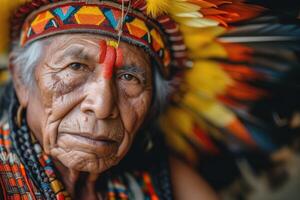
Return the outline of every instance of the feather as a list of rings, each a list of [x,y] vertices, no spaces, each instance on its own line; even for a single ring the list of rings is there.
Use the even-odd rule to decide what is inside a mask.
[[[188,18],[184,17],[180,18],[175,16],[172,18],[174,19],[178,22],[184,25],[192,27],[200,28],[216,26],[218,25],[218,22],[214,20],[202,18]]]
[[[175,14],[176,17],[180,17],[193,18],[200,18],[204,16],[199,12],[187,12],[189,13],[184,12],[182,13]]]
[[[206,44],[197,46],[198,47],[198,51],[194,51],[190,52],[190,57],[193,59],[198,60],[203,59],[220,58],[227,58],[227,53],[223,46],[215,42],[213,43],[214,42]],[[197,42],[193,46],[192,50],[196,49]]]
[[[202,98],[196,94],[194,93],[187,93],[184,98],[182,103],[186,106],[191,108],[193,110],[200,114],[205,118],[210,121],[218,127],[225,127],[233,121],[235,117],[231,112],[216,101],[214,100]]]
[[[198,159],[198,155],[191,146],[187,143],[186,142],[182,135],[182,131],[179,131],[178,128],[173,128],[174,124],[178,126],[177,120],[175,120],[175,124],[174,121],[174,115],[172,115],[173,111],[179,114],[179,116],[183,116],[181,114],[181,112],[184,116],[184,112],[183,114],[180,109],[172,108],[167,111],[164,115],[160,117],[160,126],[162,130],[165,134],[166,135],[167,141],[172,148],[173,146],[173,150],[186,158],[190,161],[195,163]],[[191,123],[187,120],[184,120],[189,124]],[[187,129],[187,130],[191,131],[188,129]]]
[[[256,142],[258,144],[260,148],[267,152],[271,152],[275,150],[277,148],[276,146],[270,137],[260,128],[255,127],[248,124],[246,126],[249,131]]]
[[[219,154],[220,152],[216,145],[214,143],[204,130],[203,130],[196,124],[195,124],[192,130],[195,136],[196,141],[201,144],[202,148],[209,152],[209,153],[214,154]]]
[[[146,0],[147,2],[147,14],[155,18],[162,14],[166,13],[169,9],[171,5],[171,0]]]
[[[171,5],[168,11],[171,15],[175,15],[179,13],[186,13],[200,11],[201,7],[197,5],[190,3],[184,0],[173,0]]]
[[[224,36],[220,37],[220,40],[224,42],[239,43],[251,43],[255,42],[259,43],[264,42],[275,42],[296,41],[300,41],[300,26],[296,24],[287,24],[287,22],[284,23],[286,24],[278,23],[267,23],[259,24],[245,25],[231,31],[227,32]]]
[[[192,50],[198,50],[205,45],[209,45],[209,43],[213,43],[214,39],[219,35],[220,35],[225,32],[224,28],[220,27],[214,27],[216,26],[210,27],[208,27],[200,29],[200,30],[196,28],[185,26],[182,25],[181,29],[180,29],[183,34],[185,43],[188,48]],[[199,51],[196,52],[201,53],[206,53],[203,51],[199,52]]]
[[[228,87],[233,84],[233,81],[228,75],[216,62],[208,61],[197,61],[196,63],[195,61],[193,68],[186,73],[186,77],[185,78],[189,87],[189,89],[198,93],[200,93],[207,98],[213,98],[217,96],[218,95],[224,94]]]

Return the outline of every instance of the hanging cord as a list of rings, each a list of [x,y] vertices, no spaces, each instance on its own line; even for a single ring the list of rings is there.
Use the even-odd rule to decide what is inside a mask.
[[[118,38],[117,47],[118,47],[122,36],[124,23],[128,14],[128,13],[131,8],[131,0],[129,0],[129,1],[126,12],[125,14],[125,5],[124,0],[122,0],[122,4],[121,11],[122,9],[121,19],[119,20],[117,28],[118,32]]]

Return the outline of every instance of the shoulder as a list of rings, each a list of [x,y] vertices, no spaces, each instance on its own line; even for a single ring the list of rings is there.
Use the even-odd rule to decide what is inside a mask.
[[[173,157],[170,157],[171,178],[172,180],[174,194],[175,200],[183,200],[187,199],[192,200],[217,200],[219,199],[216,194],[213,190],[207,183],[204,179],[200,177],[200,175],[189,166],[181,161]]]

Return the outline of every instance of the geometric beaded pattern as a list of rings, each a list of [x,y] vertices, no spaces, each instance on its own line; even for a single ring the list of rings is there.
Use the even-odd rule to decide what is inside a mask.
[[[18,157],[15,153],[11,152],[11,141],[9,137],[10,130],[9,129],[8,123],[7,123],[0,127],[0,194],[2,191],[2,195],[4,195],[4,199],[10,199],[14,200],[21,199],[32,199],[32,195],[38,200],[42,199],[42,195],[36,188],[30,179],[29,179],[23,164],[20,161]]]
[[[107,199],[110,200],[125,200],[136,199],[155,200],[159,200],[159,197],[156,192],[154,187],[153,182],[149,173],[145,171],[136,171],[129,173],[128,171],[126,174],[122,176],[116,177],[110,180],[108,180],[108,188]],[[140,190],[141,196],[139,196],[135,194],[130,185],[136,185],[135,190]]]
[[[104,3],[90,4],[79,2],[69,2],[62,4],[54,4],[36,12],[29,17],[23,27],[21,35],[21,45],[23,46],[32,41],[43,37],[60,33],[77,32],[90,32],[99,33],[104,35],[108,35],[112,37],[117,37],[120,29],[120,23],[123,19],[122,35],[122,39],[126,41],[132,42],[148,50],[156,60],[161,67],[164,74],[168,72],[168,68],[171,60],[169,51],[162,36],[163,35],[159,27],[141,14],[143,13],[131,10],[129,13],[126,9],[122,11],[120,5],[107,2]]]

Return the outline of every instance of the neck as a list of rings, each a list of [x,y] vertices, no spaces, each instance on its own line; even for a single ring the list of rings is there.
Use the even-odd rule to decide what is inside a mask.
[[[101,184],[99,184],[100,181],[98,180],[99,174],[92,174],[84,172],[81,172],[70,169],[67,168],[58,161],[53,160],[55,166],[61,176],[61,181],[63,182],[66,189],[69,193],[73,199],[95,200],[101,200],[103,199],[100,193],[101,189]]]

